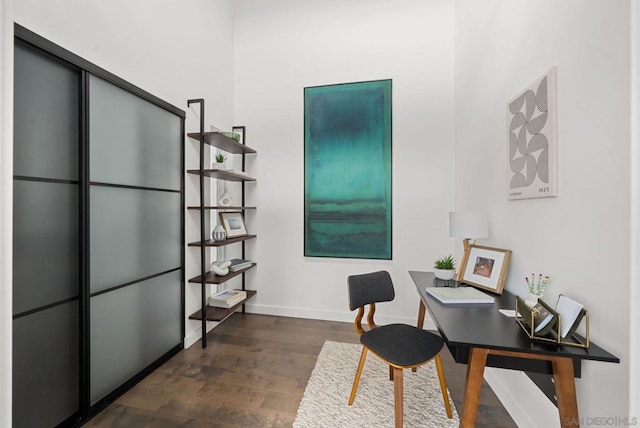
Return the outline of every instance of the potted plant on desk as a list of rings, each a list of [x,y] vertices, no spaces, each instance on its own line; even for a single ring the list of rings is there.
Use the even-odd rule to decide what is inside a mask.
[[[438,259],[434,262],[434,273],[436,278],[444,280],[450,280],[454,278],[455,274],[455,260],[452,255],[448,255],[442,257]]]

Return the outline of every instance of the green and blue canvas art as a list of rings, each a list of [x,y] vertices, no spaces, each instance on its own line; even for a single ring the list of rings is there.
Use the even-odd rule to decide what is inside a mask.
[[[392,259],[392,151],[391,80],[373,81],[304,88],[305,147],[304,256],[322,257],[376,259]]]

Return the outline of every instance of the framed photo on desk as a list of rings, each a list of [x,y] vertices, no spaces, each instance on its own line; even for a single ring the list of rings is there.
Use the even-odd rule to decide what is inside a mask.
[[[511,254],[511,250],[500,249],[476,245],[471,245],[469,249],[469,255],[464,266],[459,267],[463,273],[461,282],[489,291],[496,294],[501,294],[503,289],[509,265]]]

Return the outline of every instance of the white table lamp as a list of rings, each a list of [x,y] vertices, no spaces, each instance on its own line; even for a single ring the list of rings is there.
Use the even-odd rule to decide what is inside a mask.
[[[469,256],[470,248],[469,240],[481,239],[489,237],[488,228],[488,213],[477,211],[459,211],[459,212],[449,212],[449,236],[454,237],[463,238],[464,253],[461,261],[459,265],[456,281],[461,281],[463,276],[463,269],[467,262]]]

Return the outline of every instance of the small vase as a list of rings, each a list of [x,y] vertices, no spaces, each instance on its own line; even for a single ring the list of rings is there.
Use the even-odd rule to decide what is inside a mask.
[[[218,225],[213,229],[212,234],[212,239],[215,241],[221,241],[226,239],[226,232],[223,226],[219,225]]]
[[[542,295],[538,295],[530,293],[529,293],[525,301],[525,304],[529,305],[528,306],[533,308],[538,302],[538,299],[542,297]]]
[[[221,163],[216,162],[212,163],[212,169],[215,170],[226,170],[226,166],[225,163]]]

